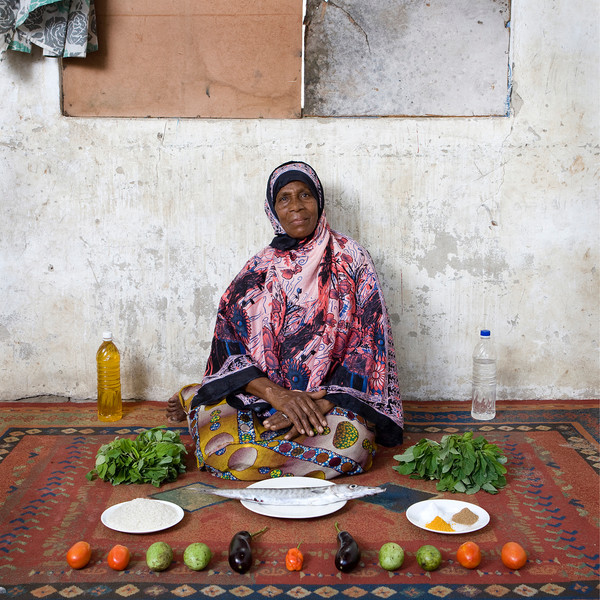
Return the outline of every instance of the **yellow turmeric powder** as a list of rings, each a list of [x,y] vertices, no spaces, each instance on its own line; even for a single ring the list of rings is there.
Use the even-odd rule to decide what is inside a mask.
[[[436,516],[430,523],[426,524],[426,528],[433,530],[448,532],[452,532],[455,531],[450,524],[440,517]]]

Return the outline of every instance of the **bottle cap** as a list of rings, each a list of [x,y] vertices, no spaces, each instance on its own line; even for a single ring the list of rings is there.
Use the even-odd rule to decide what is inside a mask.
[[[104,331],[103,334],[103,340],[106,341],[112,341],[112,332],[110,331]]]
[[[490,337],[490,330],[484,329],[483,328],[480,332],[480,336],[483,337]]]

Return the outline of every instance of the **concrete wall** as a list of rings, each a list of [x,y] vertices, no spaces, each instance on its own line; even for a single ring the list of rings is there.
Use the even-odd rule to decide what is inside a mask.
[[[331,226],[356,238],[370,250],[380,273],[393,323],[402,391],[406,399],[468,399],[471,356],[481,326],[492,329],[499,351],[499,398],[583,398],[599,396],[599,224],[598,201],[599,3],[586,0],[514,0],[512,8],[513,111],[509,118],[469,119],[334,119],[272,120],[78,119],[61,117],[58,62],[10,52],[0,64],[0,400],[52,394],[85,399],[95,395],[95,354],[104,328],[112,329],[122,353],[123,397],[164,400],[182,385],[200,379],[209,347],[217,302],[226,285],[250,255],[268,243],[272,234],[262,208],[266,177],[275,165],[293,157],[309,161],[323,178]]]

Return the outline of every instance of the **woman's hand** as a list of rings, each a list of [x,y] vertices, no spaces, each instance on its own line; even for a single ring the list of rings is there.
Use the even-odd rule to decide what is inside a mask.
[[[272,430],[278,430],[290,427],[289,431],[285,434],[284,439],[289,440],[293,439],[301,435],[297,429],[296,426],[292,425],[290,419],[283,413],[281,411],[277,411],[262,423],[266,428]],[[323,398],[315,401],[315,403],[323,416],[325,416],[335,405],[327,399]],[[322,434],[325,431],[323,430],[316,429]],[[309,435],[314,434],[311,429]]]
[[[308,392],[293,390],[282,389],[280,390],[271,390],[267,395],[266,399],[270,405],[282,414],[286,416],[289,423],[294,426],[300,435],[306,435],[313,436],[315,430],[322,434],[327,423],[325,418],[322,414],[315,402],[325,396],[326,392],[324,389],[317,392]],[[271,427],[268,418],[264,423],[266,427]]]
[[[315,430],[322,434],[327,423],[325,416],[330,406],[325,413],[321,412],[327,405],[318,406],[317,401],[322,400],[327,391],[308,392],[297,390],[288,390],[272,382],[267,378],[262,377],[251,381],[245,388],[246,392],[259,397],[267,402],[278,411],[273,415],[264,421],[263,425],[268,428],[274,430],[280,429],[291,425],[296,431],[292,438],[299,434],[313,436]],[[285,439],[291,439],[289,431]]]

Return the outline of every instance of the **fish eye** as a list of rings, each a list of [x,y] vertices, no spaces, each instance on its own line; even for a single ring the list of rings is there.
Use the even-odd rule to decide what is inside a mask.
[[[350,484],[349,487],[349,489],[353,490],[357,488],[359,486],[356,484]]]

